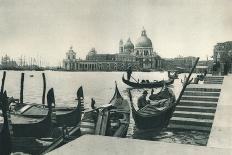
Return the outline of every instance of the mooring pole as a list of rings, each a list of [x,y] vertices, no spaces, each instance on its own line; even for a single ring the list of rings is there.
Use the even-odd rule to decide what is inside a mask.
[[[43,91],[42,100],[42,104],[45,105],[45,100],[46,86],[46,80],[45,73],[42,73],[43,83]]]
[[[5,81],[6,73],[6,71],[4,71],[3,74],[1,88],[1,94],[3,94]]]
[[[21,79],[20,92],[20,102],[18,103],[23,104],[23,98],[24,84],[24,73],[21,73]]]

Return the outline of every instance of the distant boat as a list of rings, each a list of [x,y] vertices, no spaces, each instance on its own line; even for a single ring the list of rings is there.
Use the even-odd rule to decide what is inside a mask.
[[[30,75],[30,77],[34,77],[34,75]]]
[[[162,87],[164,84],[165,82],[165,85],[170,85],[174,83],[174,79],[165,80],[157,81],[145,82],[147,81],[142,81],[139,83],[138,81],[137,83],[135,82],[129,81],[131,80],[126,80],[123,75],[122,80],[123,82],[128,85],[134,88],[155,88]]]

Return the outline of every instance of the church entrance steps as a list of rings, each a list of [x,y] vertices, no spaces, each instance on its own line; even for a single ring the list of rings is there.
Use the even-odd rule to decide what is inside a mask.
[[[201,101],[193,101],[185,100],[181,100],[180,103],[181,106],[194,106],[209,107],[216,107],[217,105],[217,103],[215,102]]]

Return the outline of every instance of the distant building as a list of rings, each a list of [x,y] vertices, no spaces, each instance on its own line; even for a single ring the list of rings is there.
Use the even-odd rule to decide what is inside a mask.
[[[96,50],[94,48],[90,50],[85,60],[81,60],[76,58],[76,53],[70,47],[70,49],[66,54],[66,59],[63,60],[63,66],[65,70],[71,70],[90,71],[88,70],[95,71],[121,71],[126,70],[130,65],[135,70],[151,69],[155,70],[156,69],[161,69],[163,66],[163,60],[157,53],[153,51],[153,48],[151,40],[147,37],[146,31],[143,28],[141,35],[138,39],[135,45],[135,47],[130,38],[129,38],[124,45],[123,40],[119,40],[119,52],[115,54],[98,54]]]
[[[197,58],[195,57],[190,56],[188,57],[179,56],[175,58],[165,59],[164,62],[164,68],[167,70],[177,70],[177,69],[181,70],[185,72],[189,71],[193,66]]]
[[[213,69],[215,73],[215,74],[219,74],[224,75],[228,73],[232,73],[232,41],[226,41],[228,42],[218,43],[214,46],[214,49],[213,58],[214,62]]]
[[[7,55],[3,56],[1,59],[1,63],[0,68],[3,69],[14,69],[18,67],[18,66],[15,60],[12,59]]]
[[[66,54],[66,58],[63,60],[63,67],[67,70],[77,70],[78,68],[77,60],[76,57],[76,53],[74,52],[72,47],[71,46],[69,50]]]

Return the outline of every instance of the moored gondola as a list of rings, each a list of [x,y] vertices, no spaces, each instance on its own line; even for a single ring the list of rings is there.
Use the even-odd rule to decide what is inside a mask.
[[[166,85],[170,85],[174,83],[174,79],[163,80],[159,81],[148,82],[144,81],[143,83],[143,81],[139,82],[133,82],[129,80],[126,80],[123,75],[122,80],[123,82],[129,86],[133,87],[134,88],[155,88],[162,87],[165,82]]]
[[[199,60],[199,58],[198,57],[187,78],[179,95],[176,101],[175,98],[174,94],[170,89],[166,87],[167,88],[162,89],[162,91],[152,97],[152,99],[156,102],[145,105],[142,109],[136,110],[133,103],[132,96],[130,91],[129,89],[129,94],[130,102],[132,110],[132,115],[134,119],[137,128],[140,129],[158,129],[160,130],[167,126],[169,122],[170,118],[171,118],[177,104],[178,105],[179,104],[182,96],[192,74]]]
[[[91,134],[109,136],[121,137],[125,137],[126,136],[130,121],[130,108],[128,103],[121,95],[118,89],[117,84],[116,86],[114,95],[111,100],[108,104],[86,112],[85,113],[81,122],[81,130],[82,134]]]
[[[73,126],[77,125],[80,121],[81,120],[83,97],[83,89],[84,88],[80,87],[77,92],[77,103],[78,101],[76,108],[72,109],[74,108],[68,109],[69,108],[59,109],[57,108],[55,109],[56,113],[56,120],[57,126]],[[48,112],[48,108],[42,105],[34,104],[25,104],[25,105],[16,111],[14,112],[17,116],[18,115],[31,118],[42,118],[46,116]]]
[[[15,115],[10,115],[10,119],[12,123],[12,128],[13,136],[16,137],[36,137],[38,138],[43,137],[47,137],[51,135],[52,129],[52,106],[51,106],[54,101],[53,94],[53,89],[50,89],[48,92],[47,96],[48,108],[49,109],[47,115],[43,118],[29,118],[21,116]]]
[[[132,110],[132,115],[134,119],[136,126],[139,129],[161,129],[167,126],[170,118],[171,118],[173,110],[174,110],[175,106],[175,95],[171,92],[170,92],[169,88],[165,88],[165,89],[158,93],[156,97],[153,97],[153,100],[155,100],[141,109],[137,110],[135,108],[132,100],[132,96],[130,91],[129,89],[129,94],[130,102]]]

